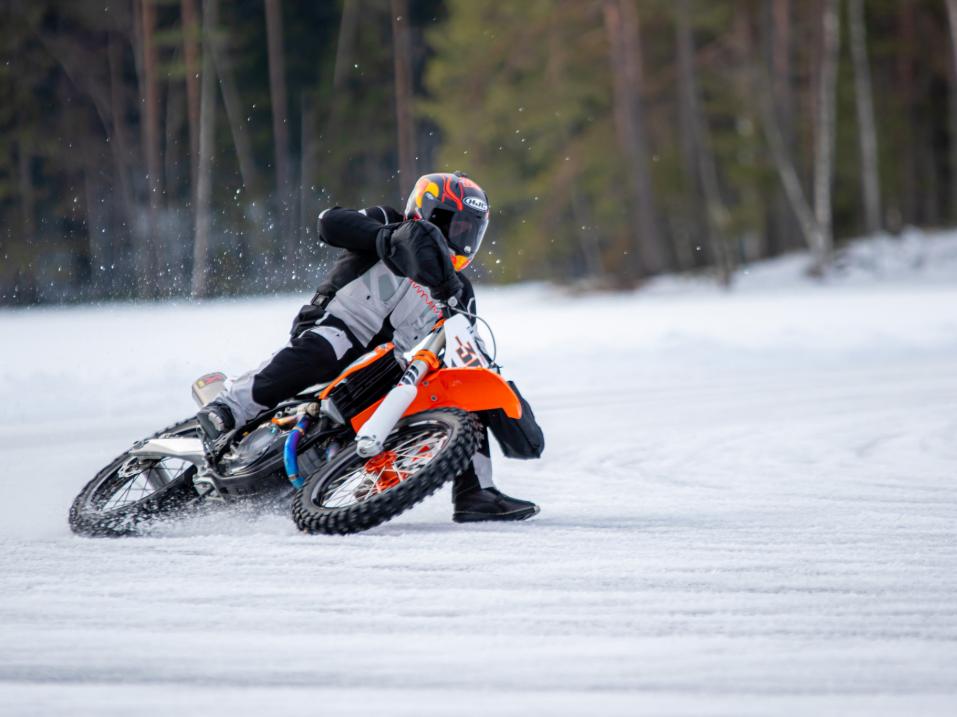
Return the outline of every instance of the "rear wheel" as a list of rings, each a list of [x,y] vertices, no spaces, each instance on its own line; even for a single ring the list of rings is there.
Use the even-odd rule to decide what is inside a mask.
[[[100,471],[83,489],[74,501],[69,513],[69,524],[74,533],[86,536],[122,536],[134,534],[147,522],[181,508],[197,496],[191,480],[197,470],[193,464],[178,458],[145,459],[132,456],[126,451]],[[178,437],[197,436],[200,428],[194,419],[188,419],[165,429],[152,437]]]
[[[477,448],[479,424],[473,415],[458,409],[438,409],[410,416],[399,422],[386,441],[383,452],[370,459],[360,457],[350,448],[307,479],[294,501],[293,518],[300,529],[309,533],[346,534],[366,530],[393,518],[437,490],[445,481],[453,479],[465,470]]]

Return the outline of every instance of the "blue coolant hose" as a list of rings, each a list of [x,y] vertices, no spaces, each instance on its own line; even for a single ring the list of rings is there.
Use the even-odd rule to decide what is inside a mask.
[[[287,475],[292,484],[296,489],[300,489],[304,483],[304,479],[299,476],[297,456],[297,448],[300,440],[310,425],[310,417],[305,414],[299,419],[287,438],[284,445],[284,464]]]

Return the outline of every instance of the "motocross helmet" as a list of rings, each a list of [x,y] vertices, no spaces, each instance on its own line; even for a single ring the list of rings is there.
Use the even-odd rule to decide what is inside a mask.
[[[446,238],[450,248],[452,263],[456,271],[460,271],[469,265],[478,252],[489,222],[489,207],[487,194],[479,185],[462,172],[448,173],[433,173],[424,175],[418,179],[406,205],[405,214],[406,219],[428,221],[436,225]]]

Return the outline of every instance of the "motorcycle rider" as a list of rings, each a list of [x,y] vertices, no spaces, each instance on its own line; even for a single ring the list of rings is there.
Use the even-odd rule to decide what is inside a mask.
[[[436,301],[465,306],[475,314],[474,289],[462,272],[477,255],[489,220],[488,196],[480,186],[462,172],[425,174],[416,183],[403,214],[392,208],[379,206],[358,211],[336,207],[321,212],[318,232],[325,243],[344,250],[308,305],[303,306],[294,321],[289,343],[258,368],[228,382],[225,391],[196,415],[209,443],[310,386],[335,379],[353,360],[375,347],[392,340],[399,352],[407,352],[431,331],[443,315]],[[453,482],[453,521],[526,520],[538,512],[538,505],[505,495],[494,487],[487,429],[468,470]]]

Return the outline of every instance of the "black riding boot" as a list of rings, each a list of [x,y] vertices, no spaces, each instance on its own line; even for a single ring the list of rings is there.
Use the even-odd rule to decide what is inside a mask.
[[[458,523],[486,521],[513,521],[524,520],[539,513],[539,507],[532,502],[513,498],[504,494],[495,487],[482,488],[474,470],[471,466],[466,472],[456,478],[453,483],[453,520]]]
[[[217,401],[213,401],[202,408],[196,415],[197,421],[202,429],[204,445],[210,453],[217,454],[221,438],[235,428],[235,420],[228,406]]]

